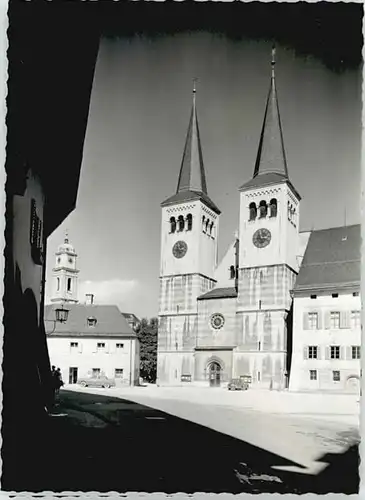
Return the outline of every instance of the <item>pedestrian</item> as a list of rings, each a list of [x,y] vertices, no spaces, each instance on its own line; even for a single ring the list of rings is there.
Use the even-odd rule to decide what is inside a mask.
[[[62,387],[64,385],[60,368],[57,368],[54,372],[53,378],[54,382],[55,398],[55,399],[59,400],[59,393],[60,387]]]

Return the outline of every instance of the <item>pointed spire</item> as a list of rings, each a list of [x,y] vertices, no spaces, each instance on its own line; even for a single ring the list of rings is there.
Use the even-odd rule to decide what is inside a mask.
[[[192,191],[207,194],[206,180],[202,152],[197,115],[196,106],[196,79],[193,80],[193,101],[192,108],[187,135],[185,145],[180,171],[177,189],[177,193],[184,191]]]
[[[271,80],[269,92],[267,100],[263,124],[260,139],[257,157],[254,172],[254,178],[258,175],[269,173],[275,173],[283,175],[288,178],[287,166],[283,138],[276,87],[275,74],[275,66],[276,62],[275,57],[276,50],[274,45],[272,49],[271,68]]]
[[[66,228],[65,234],[64,243],[67,243],[65,244],[69,243],[68,232],[68,231]]]

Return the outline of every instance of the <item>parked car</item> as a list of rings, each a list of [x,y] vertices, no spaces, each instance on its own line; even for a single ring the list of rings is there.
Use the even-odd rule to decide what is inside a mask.
[[[78,379],[77,383],[81,385],[83,387],[97,387],[108,388],[113,387],[116,385],[114,379],[111,379],[105,376],[100,375],[100,376],[82,378]]]
[[[228,390],[247,390],[250,384],[242,379],[238,378],[236,379],[231,379],[231,380],[228,384]]]

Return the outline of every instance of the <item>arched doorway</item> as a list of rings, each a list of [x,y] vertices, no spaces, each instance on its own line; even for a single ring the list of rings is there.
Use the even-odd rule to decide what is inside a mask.
[[[360,394],[360,380],[359,376],[355,375],[352,375],[348,377],[346,383],[346,392],[348,392],[354,394]]]
[[[209,364],[209,382],[211,387],[218,387],[220,386],[221,378],[221,367],[219,363],[215,361]]]

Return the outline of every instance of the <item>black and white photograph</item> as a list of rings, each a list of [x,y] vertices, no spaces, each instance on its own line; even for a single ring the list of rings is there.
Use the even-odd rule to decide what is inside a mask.
[[[360,494],[360,420],[362,400],[361,199],[363,5],[359,3],[325,2],[52,2],[8,0],[6,124],[2,395],[2,492],[30,494],[71,492],[188,494]]]

